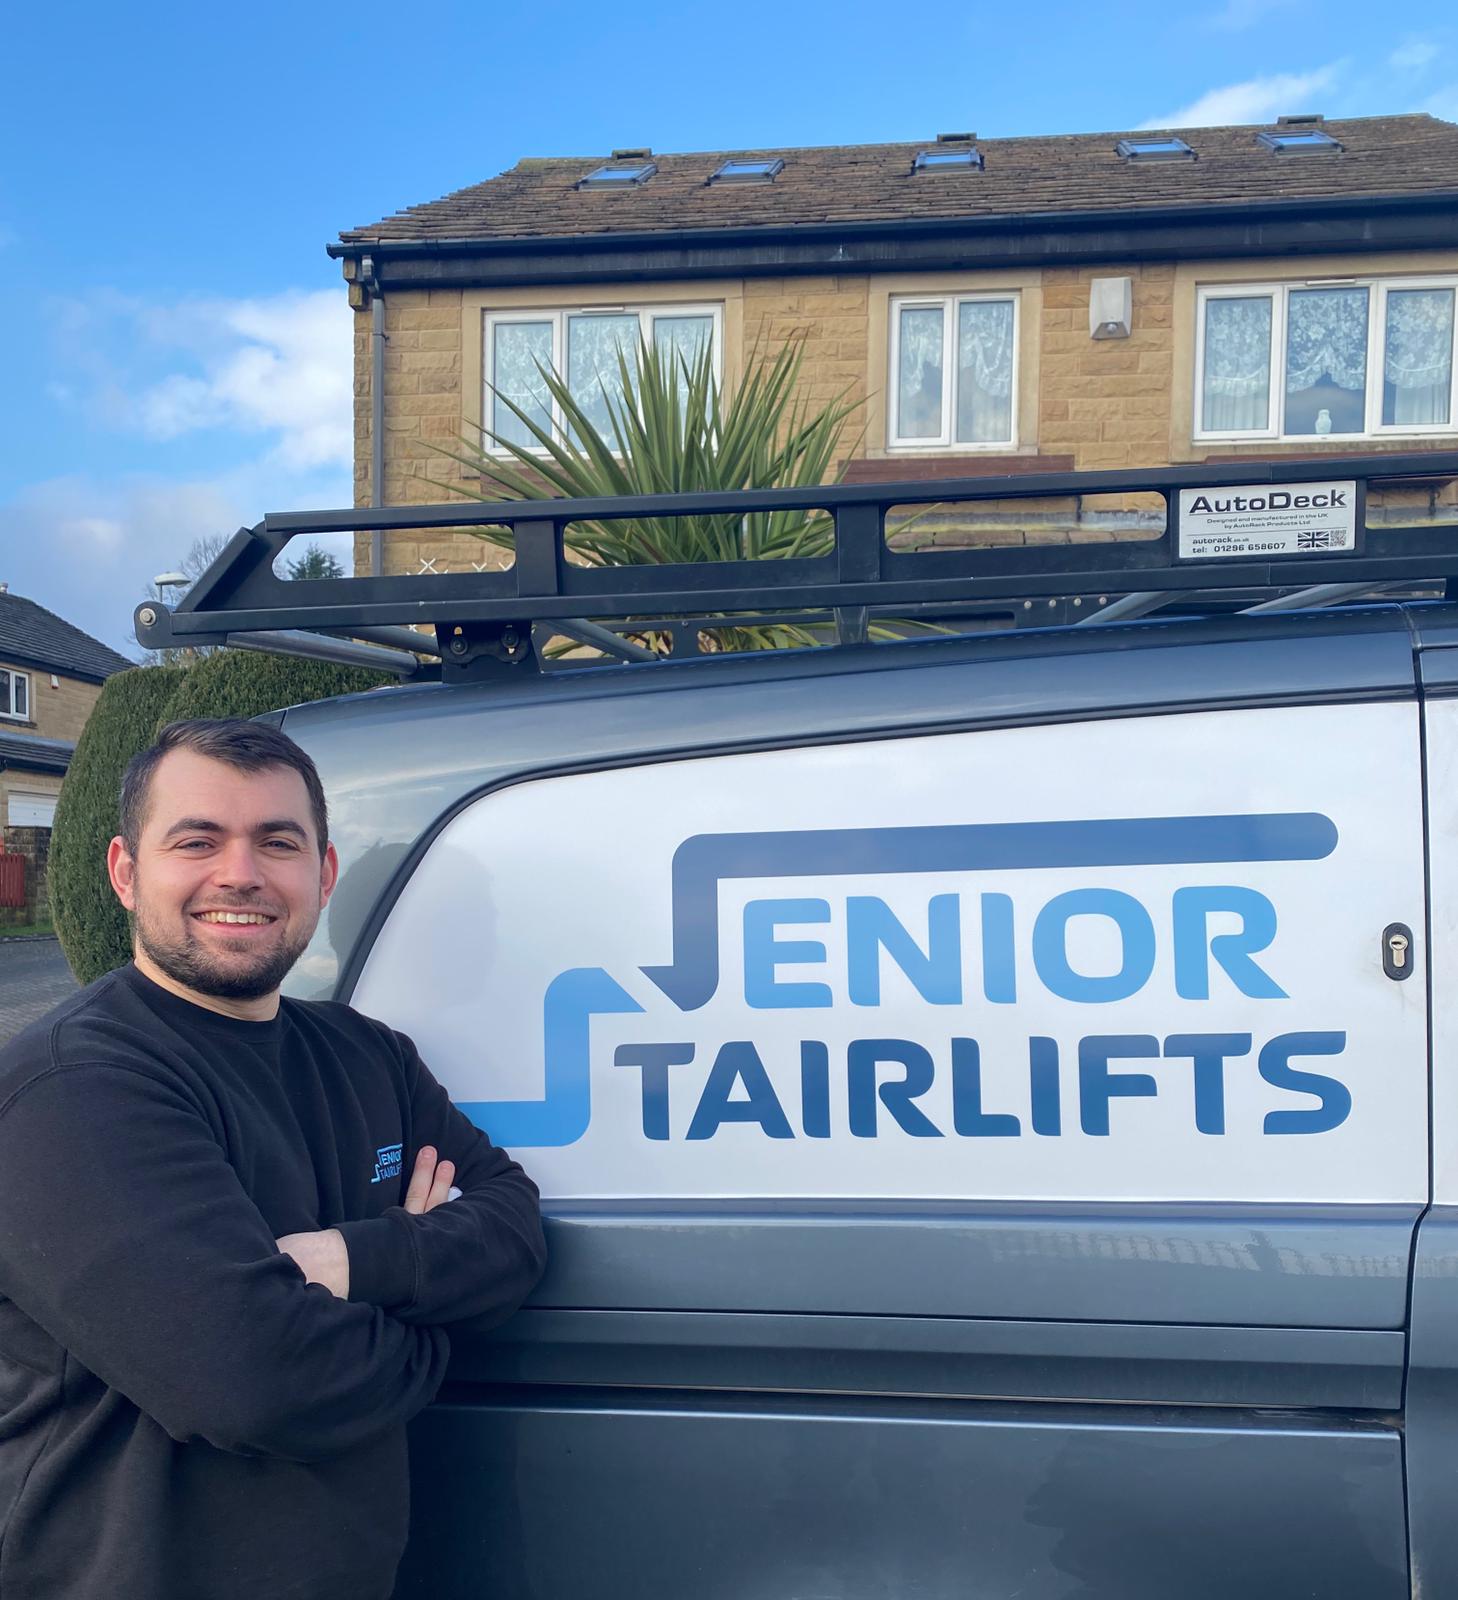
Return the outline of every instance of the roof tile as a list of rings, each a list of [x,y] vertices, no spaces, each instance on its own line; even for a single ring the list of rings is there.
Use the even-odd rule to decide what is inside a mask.
[[[114,673],[137,664],[30,599],[7,592],[0,592],[0,659],[26,661],[55,672],[100,681]]]
[[[345,246],[385,241],[493,240],[862,221],[943,220],[1066,211],[1124,210],[1142,207],[1458,192],[1458,125],[1420,114],[1340,120],[1320,124],[1345,146],[1341,154],[1276,155],[1259,143],[1257,125],[1178,130],[1198,154],[1195,162],[1132,164],[1115,153],[1118,141],[1136,132],[977,140],[986,168],[914,172],[913,158],[933,140],[883,145],[744,150],[653,156],[659,171],[648,183],[618,191],[577,188],[577,183],[608,156],[528,158],[498,177],[340,235]],[[784,170],[769,184],[709,184],[713,172],[728,158],[784,159]]]

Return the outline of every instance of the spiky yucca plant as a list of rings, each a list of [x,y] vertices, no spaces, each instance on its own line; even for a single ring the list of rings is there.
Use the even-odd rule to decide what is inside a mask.
[[[798,392],[804,341],[795,339],[770,356],[755,355],[737,385],[721,386],[707,343],[693,359],[640,342],[634,353],[618,351],[619,390],[600,389],[607,431],[556,371],[539,366],[540,380],[563,421],[561,429],[543,425],[505,394],[493,391],[531,439],[524,444],[483,427],[480,445],[467,441],[460,450],[441,449],[480,479],[483,489],[431,479],[436,487],[479,500],[622,497],[681,492],[810,487],[837,480],[844,430],[859,403],[843,396],[816,408]],[[563,535],[568,551],[581,561],[603,566],[822,556],[834,547],[833,522],[825,512],[778,511],[662,518],[626,518],[574,524]],[[798,626],[713,629],[720,648],[754,648],[813,643],[825,633]],[[468,530],[497,547],[511,549],[513,537],[502,527]]]

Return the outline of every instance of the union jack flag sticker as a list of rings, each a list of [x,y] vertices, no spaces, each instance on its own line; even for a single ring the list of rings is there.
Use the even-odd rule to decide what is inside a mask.
[[[1327,530],[1318,530],[1298,533],[1297,549],[1311,549],[1328,548],[1331,544],[1331,533]]]

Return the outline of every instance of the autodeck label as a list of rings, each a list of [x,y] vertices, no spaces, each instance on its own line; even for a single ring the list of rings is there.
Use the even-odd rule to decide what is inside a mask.
[[[1356,551],[1356,482],[1330,481],[1281,485],[1251,485],[1212,489],[1181,490],[1179,505],[1179,558],[1184,559],[1245,559],[1273,556],[1316,555]]]

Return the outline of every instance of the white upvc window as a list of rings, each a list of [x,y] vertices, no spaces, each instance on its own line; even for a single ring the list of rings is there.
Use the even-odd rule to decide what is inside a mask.
[[[30,679],[27,673],[0,668],[0,717],[22,721],[29,721],[31,704]]]
[[[540,377],[544,366],[562,375],[594,426],[611,439],[608,400],[622,397],[619,351],[627,355],[630,369],[640,340],[661,352],[672,352],[692,367],[707,339],[717,378],[722,372],[722,306],[711,304],[661,304],[645,306],[601,306],[544,310],[532,309],[488,314],[485,320],[484,414],[489,432],[527,448],[539,448],[529,430],[501,397],[506,396],[555,438],[565,437],[564,419]],[[499,445],[487,440],[492,453],[504,453]]]
[[[1016,293],[987,293],[893,297],[890,303],[888,448],[900,451],[971,451],[1015,446],[1018,405],[1019,299]]]
[[[1458,433],[1458,363],[1455,358],[1455,308],[1458,304],[1458,277],[1320,279],[1293,283],[1208,286],[1197,292],[1194,440],[1360,440],[1387,437],[1438,437]]]

